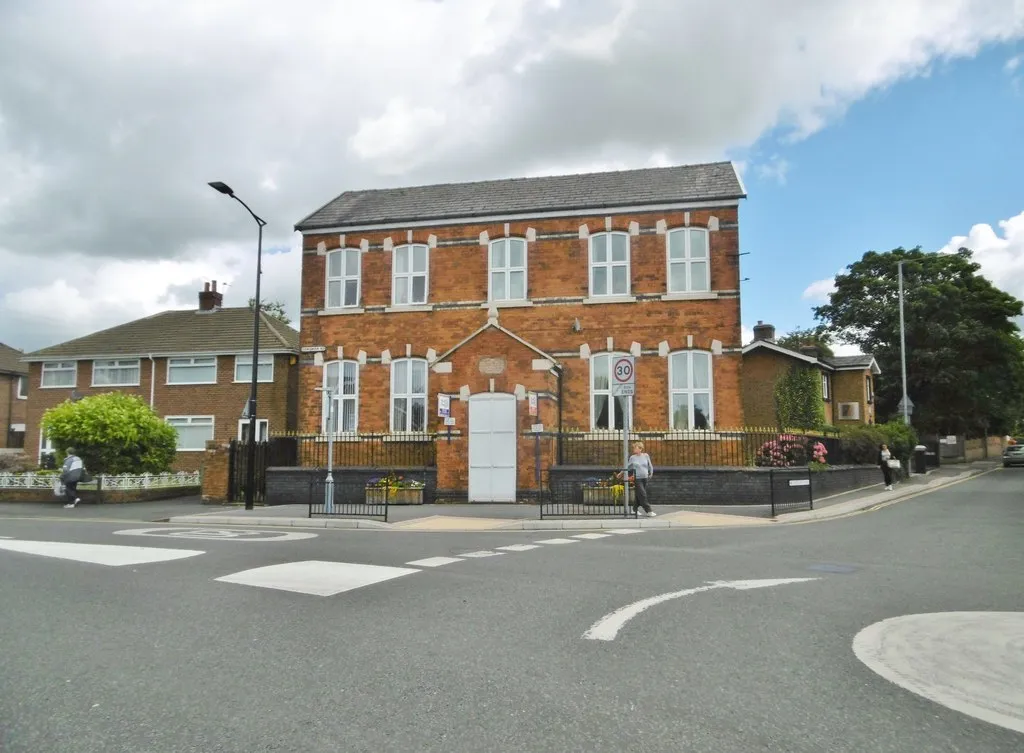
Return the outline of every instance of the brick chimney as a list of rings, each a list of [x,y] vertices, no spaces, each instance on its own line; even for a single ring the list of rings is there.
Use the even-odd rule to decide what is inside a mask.
[[[775,342],[775,329],[773,325],[769,324],[765,324],[759,320],[753,329],[754,335],[754,341],[760,341]]]
[[[214,280],[211,288],[211,283],[204,283],[204,290],[199,293],[199,311],[211,311],[221,307],[223,298],[222,293],[217,291],[217,282]]]

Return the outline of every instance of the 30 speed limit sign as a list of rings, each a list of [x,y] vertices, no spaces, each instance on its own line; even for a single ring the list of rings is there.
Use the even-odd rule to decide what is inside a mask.
[[[634,358],[631,356],[621,356],[614,359],[612,367],[612,394],[615,396],[633,396],[635,393],[635,373]]]

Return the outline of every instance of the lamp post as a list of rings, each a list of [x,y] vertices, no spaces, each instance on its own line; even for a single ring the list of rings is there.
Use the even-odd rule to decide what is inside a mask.
[[[336,406],[334,398],[336,394],[332,386],[328,384],[327,386],[315,388],[326,396],[328,403],[328,415],[327,422],[328,444],[327,475],[325,481],[324,510],[325,514],[333,514],[334,491],[333,458],[334,438],[336,430],[335,421],[336,421],[335,410]]]
[[[249,434],[246,487],[245,492],[245,510],[254,510],[256,446],[258,432],[257,411],[257,398],[260,314],[260,288],[262,268],[262,242],[263,228],[267,223],[252,211],[233,191],[228,185],[218,180],[207,184],[217,191],[238,201],[248,212],[256,222],[258,226],[257,264],[254,308],[252,366],[250,395],[248,408]]]
[[[900,406],[902,411],[905,425],[910,426],[910,418],[911,404],[908,396],[907,383],[906,351],[905,338],[904,307],[903,270],[904,261],[900,260],[898,264],[899,317],[900,325],[901,357],[902,383],[902,398]]]

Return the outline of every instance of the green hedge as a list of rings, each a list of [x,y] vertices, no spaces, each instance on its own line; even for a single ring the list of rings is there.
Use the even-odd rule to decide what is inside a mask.
[[[848,426],[843,428],[841,435],[846,461],[853,464],[873,465],[877,463],[879,447],[882,443],[886,443],[894,457],[898,458],[904,465],[909,463],[914,448],[918,443],[918,436],[914,429],[905,425],[900,418],[885,424]]]

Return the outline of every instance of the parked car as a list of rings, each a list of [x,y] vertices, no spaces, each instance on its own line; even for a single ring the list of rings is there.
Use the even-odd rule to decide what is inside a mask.
[[[1007,446],[1004,450],[1002,459],[1003,463],[1003,467],[1008,467],[1018,465],[1024,465],[1024,444],[1013,444]]]

